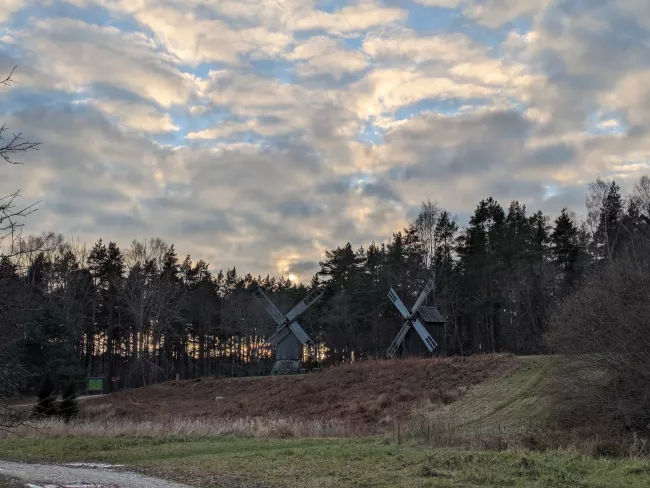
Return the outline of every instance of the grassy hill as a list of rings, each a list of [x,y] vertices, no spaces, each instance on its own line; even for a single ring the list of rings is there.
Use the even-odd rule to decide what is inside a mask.
[[[506,355],[484,355],[465,358],[443,358],[366,361],[336,366],[317,373],[295,376],[240,378],[210,378],[186,381],[172,381],[147,387],[124,391],[84,401],[84,410],[89,414],[97,413],[122,419],[145,420],[154,417],[210,420],[217,419],[265,418],[269,420],[290,418],[301,421],[332,420],[345,423],[357,433],[381,432],[393,423],[410,418],[413,412],[425,410],[443,419],[465,415],[463,422],[488,414],[477,399],[488,393],[491,404],[496,409],[500,400],[512,402],[529,390],[524,387],[544,374],[545,361],[524,359]],[[456,404],[463,405],[464,414],[454,413]]]
[[[396,425],[415,421],[440,428],[471,432],[482,429],[505,429],[520,425],[543,422],[548,414],[550,401],[547,392],[556,358],[540,356],[483,355],[464,358],[446,358],[379,360],[344,364],[311,374],[275,377],[229,378],[209,378],[185,381],[174,381],[82,400],[82,414],[86,421],[84,425],[68,426],[52,422],[50,428],[44,427],[50,434],[69,432],[72,428],[81,435],[162,435],[170,431],[177,434],[303,436],[351,436],[390,432]],[[28,431],[27,435],[40,435]]]
[[[650,487],[650,469],[644,460],[606,460],[558,452],[538,453],[500,442],[500,432],[528,423],[542,424],[549,416],[550,398],[547,393],[552,381],[556,358],[491,355],[463,358],[374,361],[344,365],[304,376],[171,382],[84,401],[87,420],[71,425],[57,422],[24,432],[29,438],[0,440],[0,451],[5,458],[46,461],[93,461],[126,464],[141,471],[198,487],[268,488],[273,487],[504,487]],[[339,427],[332,430],[312,428],[325,422]],[[362,434],[382,432],[379,436],[357,436]]]
[[[425,408],[418,412],[434,421],[456,427],[475,428],[510,427],[523,424],[544,422],[548,414],[550,406],[549,387],[552,381],[556,358],[547,356],[516,357],[516,366],[503,374],[474,386],[452,403],[442,406],[433,405],[429,411]]]

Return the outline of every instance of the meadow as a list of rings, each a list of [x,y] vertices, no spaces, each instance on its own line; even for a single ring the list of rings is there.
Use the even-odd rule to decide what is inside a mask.
[[[319,373],[298,376],[170,382],[83,401],[80,419],[68,423],[54,418],[0,437],[1,458],[42,462],[91,461],[124,464],[143,473],[198,487],[503,487],[646,487],[650,482],[650,465],[645,444],[632,445],[614,458],[607,449],[613,440],[596,436],[587,438],[552,425],[549,396],[556,359],[549,357],[520,357],[497,355],[459,359],[380,361],[341,365]],[[406,374],[417,363],[419,374]],[[221,401],[214,399],[228,391]],[[280,399],[295,398],[295,403]],[[349,390],[349,398],[340,393]],[[208,400],[215,406],[211,412]]]

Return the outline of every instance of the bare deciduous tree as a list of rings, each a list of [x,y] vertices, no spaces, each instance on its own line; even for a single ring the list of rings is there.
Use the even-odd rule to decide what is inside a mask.
[[[435,255],[438,244],[438,235],[436,231],[441,212],[441,210],[436,202],[429,200],[422,203],[420,212],[413,224],[418,231],[420,237],[424,243],[425,251],[425,265],[428,270],[432,270],[435,262]]]
[[[150,346],[155,347],[159,346],[163,335],[170,327],[173,322],[181,318],[181,298],[175,285],[161,271],[164,255],[167,249],[166,244],[159,239],[151,239],[147,242],[133,241],[130,249],[126,254],[126,260],[130,267],[128,275],[119,288],[120,297],[133,322],[131,353],[131,362],[132,372],[139,371],[142,375],[142,380],[144,384],[155,380],[156,373],[159,368],[155,351],[150,351]]]
[[[24,413],[12,407],[8,399],[16,393],[21,374],[20,364],[9,354],[8,347],[16,338],[19,332],[18,321],[23,304],[16,303],[16,293],[8,293],[8,289],[16,284],[11,276],[4,276],[0,281],[0,345],[0,429],[12,429],[25,422],[27,418]],[[20,190],[0,198],[0,258],[4,258],[4,262],[8,263],[10,259],[24,255],[34,250],[32,246],[33,242],[22,238],[21,231],[23,226],[22,219],[35,211],[37,203],[32,204],[21,207],[16,202],[20,194]],[[8,128],[3,124],[0,128],[0,158],[9,164],[21,164],[14,159],[16,154],[37,148],[39,143],[25,141],[20,133],[7,137]],[[6,78],[0,81],[0,85],[11,86],[14,68]]]

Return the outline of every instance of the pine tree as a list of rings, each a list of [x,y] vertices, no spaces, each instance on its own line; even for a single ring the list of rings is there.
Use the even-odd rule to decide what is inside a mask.
[[[586,252],[582,248],[579,229],[569,214],[566,208],[563,208],[560,214],[555,220],[553,230],[550,236],[551,244],[551,254],[553,262],[559,267],[562,275],[563,286],[571,287],[576,281],[580,274],[579,268],[581,257]]]
[[[601,208],[598,225],[594,237],[594,242],[598,251],[599,257],[613,260],[620,250],[622,233],[623,204],[619,186],[613,180],[608,189]]]
[[[491,197],[480,202],[470,220],[469,225],[460,239],[457,251],[460,257],[459,269],[462,273],[460,287],[462,291],[461,306],[463,310],[464,332],[465,339],[468,340],[471,352],[500,351],[502,344],[500,316],[503,308],[503,299],[501,295],[501,284],[503,272],[503,259],[505,220],[505,213],[497,201]]]

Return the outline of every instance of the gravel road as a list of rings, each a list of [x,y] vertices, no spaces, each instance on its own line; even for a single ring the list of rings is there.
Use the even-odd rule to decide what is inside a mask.
[[[105,465],[94,466],[90,464],[72,465],[54,465],[36,464],[5,461],[0,460],[0,474],[17,478],[32,486],[53,485],[59,487],[92,486],[98,488],[192,488],[187,485],[174,483],[123,470],[118,467],[109,467]]]

